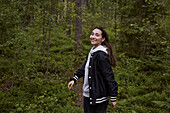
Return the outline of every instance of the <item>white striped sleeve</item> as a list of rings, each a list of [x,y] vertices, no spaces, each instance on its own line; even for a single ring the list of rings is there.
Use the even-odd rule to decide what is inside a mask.
[[[75,75],[73,78],[76,80],[78,80],[78,76]]]
[[[115,102],[116,101],[116,97],[111,97],[110,100],[111,102]]]

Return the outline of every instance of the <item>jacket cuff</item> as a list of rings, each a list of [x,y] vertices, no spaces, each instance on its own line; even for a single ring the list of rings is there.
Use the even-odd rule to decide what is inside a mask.
[[[116,101],[116,97],[111,97],[110,100],[111,102],[115,102]]]
[[[75,75],[74,77],[70,79],[70,81],[74,80],[75,84],[76,82],[78,79],[79,78]]]

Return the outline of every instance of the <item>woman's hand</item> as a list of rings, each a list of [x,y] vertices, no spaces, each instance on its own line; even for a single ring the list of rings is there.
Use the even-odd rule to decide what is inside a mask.
[[[112,107],[115,108],[116,108],[116,101],[114,102],[110,102],[112,103]]]
[[[71,90],[74,84],[74,81],[73,80],[69,82],[68,85],[68,89]]]

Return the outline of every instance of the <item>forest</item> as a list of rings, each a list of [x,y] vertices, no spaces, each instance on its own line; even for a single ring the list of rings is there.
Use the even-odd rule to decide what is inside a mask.
[[[170,113],[170,48],[170,0],[0,0],[0,113],[83,113],[82,101],[82,87],[83,79],[79,80],[72,90],[68,90],[67,85],[70,79],[74,74],[77,69],[81,67],[89,51],[92,46],[89,38],[92,31],[95,27],[101,26],[107,31],[117,62],[117,66],[113,68],[115,79],[119,84],[117,100],[117,107],[113,109],[110,103],[107,109],[108,113]]]

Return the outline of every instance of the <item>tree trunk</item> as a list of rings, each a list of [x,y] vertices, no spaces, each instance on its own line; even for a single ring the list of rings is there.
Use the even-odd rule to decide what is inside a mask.
[[[19,48],[17,53],[15,57],[14,58],[14,59],[16,62],[14,69],[12,83],[12,88],[13,90],[14,83],[15,73],[16,75],[18,64],[18,60],[21,48],[22,45],[19,45]]]
[[[75,50],[81,50],[82,48],[82,23],[81,16],[82,18],[81,4],[81,0],[76,0],[76,11],[77,17],[75,19],[75,39],[76,43],[75,46]]]
[[[45,57],[45,46],[46,40],[46,36],[45,23],[45,9],[43,9],[43,16],[44,14],[43,21],[43,57]]]
[[[120,13],[119,14],[119,24],[120,22],[119,29],[120,29],[119,34],[118,32],[119,37],[123,37],[122,23],[122,15],[125,13],[122,12]],[[123,6],[123,0],[120,0],[119,3],[119,12]],[[119,40],[119,48],[123,48],[123,41],[121,40]]]
[[[114,14],[115,22],[115,29],[114,27],[115,31],[115,48],[117,51],[117,1],[115,0],[114,4],[115,6],[115,16]]]
[[[140,59],[144,59],[146,50],[146,42],[147,34],[145,32],[143,35],[144,39],[143,37],[143,44],[141,45],[142,47],[141,48],[141,52],[139,53],[140,55]],[[146,23],[146,19],[148,15],[147,14],[148,11],[146,7],[145,9],[145,25]],[[145,5],[146,5],[146,4],[145,3]]]
[[[55,0],[52,0],[51,3],[51,12],[52,18],[55,18],[56,11],[55,10],[56,8],[55,7],[56,3]],[[55,26],[56,24],[55,20],[54,22],[53,20],[52,26]]]
[[[21,44],[18,50],[18,53],[16,55],[16,59],[15,57],[16,63],[16,64],[14,68],[14,75],[15,75],[17,70],[18,64],[18,60],[21,48]]]
[[[67,22],[67,32],[66,32],[68,37],[71,37],[71,23],[72,25],[71,20],[71,12],[70,11],[72,7],[71,8],[71,4],[72,0],[67,0],[67,14],[66,12],[67,18],[66,16]]]
[[[48,36],[47,64],[46,64],[46,68],[47,70],[46,70],[46,78],[47,80],[50,80],[48,79],[48,69],[49,69],[49,49],[50,49],[50,37],[51,37],[50,35],[51,35],[51,28],[49,29],[49,36]],[[51,26],[50,26],[51,27]]]
[[[62,24],[62,20],[64,17],[64,6],[61,5],[64,3],[64,0],[60,0],[60,4],[59,2],[60,6],[60,12],[59,19],[58,23],[61,25]],[[62,7],[61,8],[61,6],[62,6]]]

